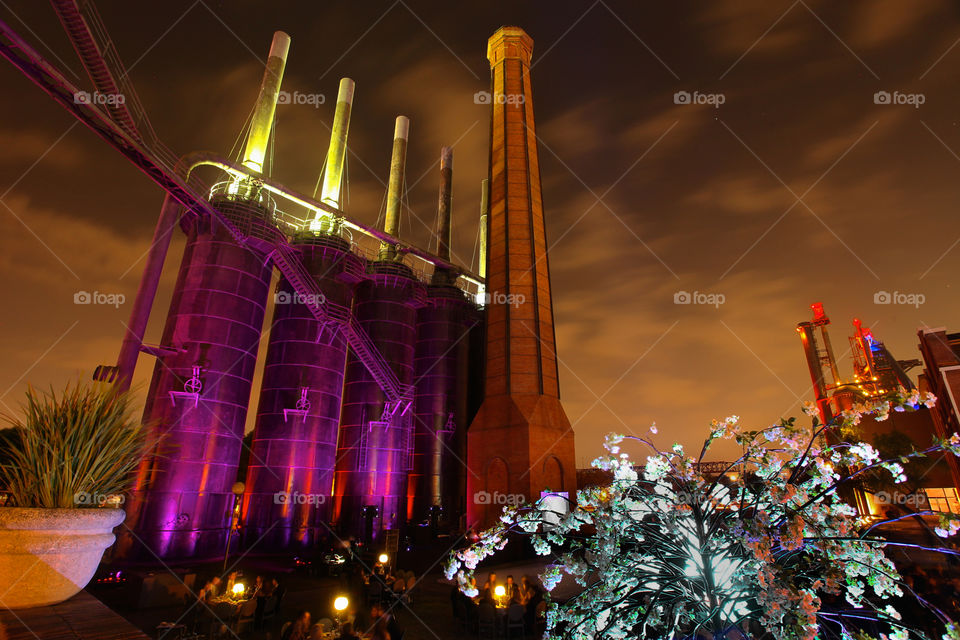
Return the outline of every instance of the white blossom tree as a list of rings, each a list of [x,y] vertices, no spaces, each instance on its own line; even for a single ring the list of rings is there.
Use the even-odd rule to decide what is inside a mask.
[[[882,460],[870,444],[843,441],[835,436],[856,425],[865,413],[884,420],[890,410],[914,410],[922,401],[930,407],[935,399],[915,392],[845,412],[835,424],[800,428],[793,418],[759,431],[746,431],[736,416],[715,422],[698,456],[687,455],[679,444],[661,452],[648,437],[610,435],[605,443],[608,454],[594,461],[595,467],[613,472],[610,486],[582,488],[567,513],[554,512],[543,502],[505,508],[497,524],[481,534],[476,543],[451,555],[446,564],[446,576],[457,580],[465,594],[474,595],[469,580],[479,562],[503,549],[512,535],[527,535],[538,554],[555,558],[540,577],[548,593],[568,574],[579,584],[579,593],[565,602],[547,601],[547,637],[577,639],[610,638],[774,638],[778,640],[845,639],[931,637],[904,620],[893,604],[903,597],[917,598],[942,623],[944,639],[960,640],[960,632],[948,616],[908,588],[884,549],[908,545],[888,540],[877,534],[878,523],[862,519],[844,498],[863,474],[883,470],[896,482],[904,482],[903,464],[907,458],[945,451],[960,456],[960,437],[956,436],[898,460]],[[714,441],[733,439],[743,448],[743,455],[718,474],[702,474],[703,460]],[[633,440],[653,452],[638,466],[620,447]],[[936,534],[946,538],[960,530],[960,519],[941,514]],[[958,555],[953,549],[937,546],[937,550]]]

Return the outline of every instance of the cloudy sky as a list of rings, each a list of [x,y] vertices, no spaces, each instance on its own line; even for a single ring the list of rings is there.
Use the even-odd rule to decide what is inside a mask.
[[[533,83],[551,261],[563,401],[576,431],[580,466],[599,452],[604,432],[659,428],[659,442],[697,446],[711,418],[737,413],[758,427],[799,411],[800,401],[810,398],[808,371],[793,327],[810,316],[809,303],[822,301],[834,322],[834,349],[846,357],[852,317],[861,317],[900,359],[916,358],[917,328],[960,325],[953,288],[960,263],[960,226],[954,224],[960,198],[960,90],[960,8],[947,0],[803,1],[717,0],[696,3],[574,2],[194,2],[135,3],[101,0],[96,4],[160,137],[179,154],[198,149],[229,152],[236,143],[255,97],[273,30],[283,29],[293,37],[284,89],[327,96],[326,104],[279,107],[273,177],[293,188],[312,194],[327,145],[338,79],[346,75],[358,82],[350,138],[348,214],[373,224],[383,199],[395,115],[411,117],[408,175],[410,206],[401,234],[425,247],[435,218],[439,148],[454,143],[454,254],[461,265],[474,263],[480,185],[487,168],[488,112],[473,96],[489,86],[485,39],[502,24],[520,25],[535,39]],[[4,301],[0,337],[0,410],[14,412],[27,383],[56,386],[115,358],[163,193],[5,62],[0,65],[0,289]],[[45,3],[3,0],[0,17],[79,85],[90,86],[51,8]],[[157,342],[182,243],[174,245],[147,340]],[[74,305],[78,290],[125,295],[124,305]],[[136,379],[145,384],[153,364],[144,356]],[[892,304],[875,304],[878,292],[889,292]]]

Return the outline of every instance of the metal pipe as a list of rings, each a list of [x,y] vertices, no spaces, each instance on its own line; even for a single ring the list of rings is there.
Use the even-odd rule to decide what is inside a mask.
[[[485,280],[486,276],[487,236],[487,224],[489,208],[489,180],[485,178],[482,180],[481,195],[479,231],[480,235],[479,246],[479,254],[478,275],[481,280]]]
[[[816,403],[820,413],[821,421],[825,424],[829,423],[833,417],[829,401],[827,396],[822,364],[816,339],[813,322],[802,322],[797,325],[797,330],[800,336],[811,376]]]
[[[130,387],[162,272],[170,242],[179,217],[180,204],[169,192],[165,197],[147,256],[145,267],[137,291],[117,361],[117,386],[122,391],[127,391]]]
[[[402,201],[402,195],[405,173],[405,164],[407,143],[409,128],[409,119],[404,116],[398,116],[396,120],[389,178],[384,226],[385,233],[395,237],[399,234],[400,213]],[[380,260],[386,260],[393,259],[396,254],[395,246],[383,242],[380,251]]]
[[[479,286],[483,284],[481,277],[466,268],[457,266],[415,246],[403,243],[396,237],[389,235],[378,229],[347,217],[335,208],[293,190],[273,179],[265,176],[258,178],[267,191],[305,208],[316,211],[323,211],[342,216],[344,226],[375,239],[399,247],[399,252],[411,255],[438,268],[449,269],[458,273],[460,278]],[[217,153],[205,151],[195,151],[184,156],[183,163],[192,171],[199,166],[212,166],[238,178],[249,177],[250,171],[241,165],[224,158]]]
[[[250,169],[262,173],[268,143],[274,119],[280,88],[290,44],[290,37],[282,31],[278,31],[274,34],[258,98],[255,106],[243,155],[243,164]]]
[[[439,191],[437,233],[437,256],[443,259],[449,261],[451,253],[450,249],[451,239],[451,215],[453,152],[452,147],[443,147],[441,150],[440,171],[441,178]]]
[[[341,209],[341,194],[344,164],[355,83],[351,78],[343,78],[340,82],[336,107],[320,195],[320,200],[338,209]],[[318,211],[317,221],[322,216]]]
[[[842,384],[837,364],[830,340],[826,324],[821,324],[820,329],[821,335],[823,342],[826,356],[835,387]]]

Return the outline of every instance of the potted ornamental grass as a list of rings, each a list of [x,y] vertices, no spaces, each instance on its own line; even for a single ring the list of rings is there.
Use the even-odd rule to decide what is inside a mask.
[[[135,417],[129,393],[104,383],[68,384],[61,392],[28,389],[20,418],[6,417],[13,430],[0,440],[0,488],[4,493],[0,508],[0,608],[21,609],[60,603],[78,593],[92,578],[106,549],[114,543],[113,529],[124,521],[125,514],[121,506],[147,448],[147,429]]]

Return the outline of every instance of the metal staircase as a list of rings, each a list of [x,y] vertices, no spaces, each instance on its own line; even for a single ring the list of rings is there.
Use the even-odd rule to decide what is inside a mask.
[[[351,349],[383,391],[388,406],[408,406],[413,397],[413,387],[401,383],[372,340],[346,307],[327,301],[316,282],[306,269],[295,249],[285,241],[277,242],[274,250],[269,256],[317,320],[324,325],[334,325],[341,331]]]
[[[120,62],[113,45],[93,4],[76,0],[52,0],[52,4],[84,67],[98,92],[112,99],[104,103],[112,119],[120,125],[127,134],[142,142],[142,138],[132,110],[140,106],[131,85],[126,80],[126,73]]]

